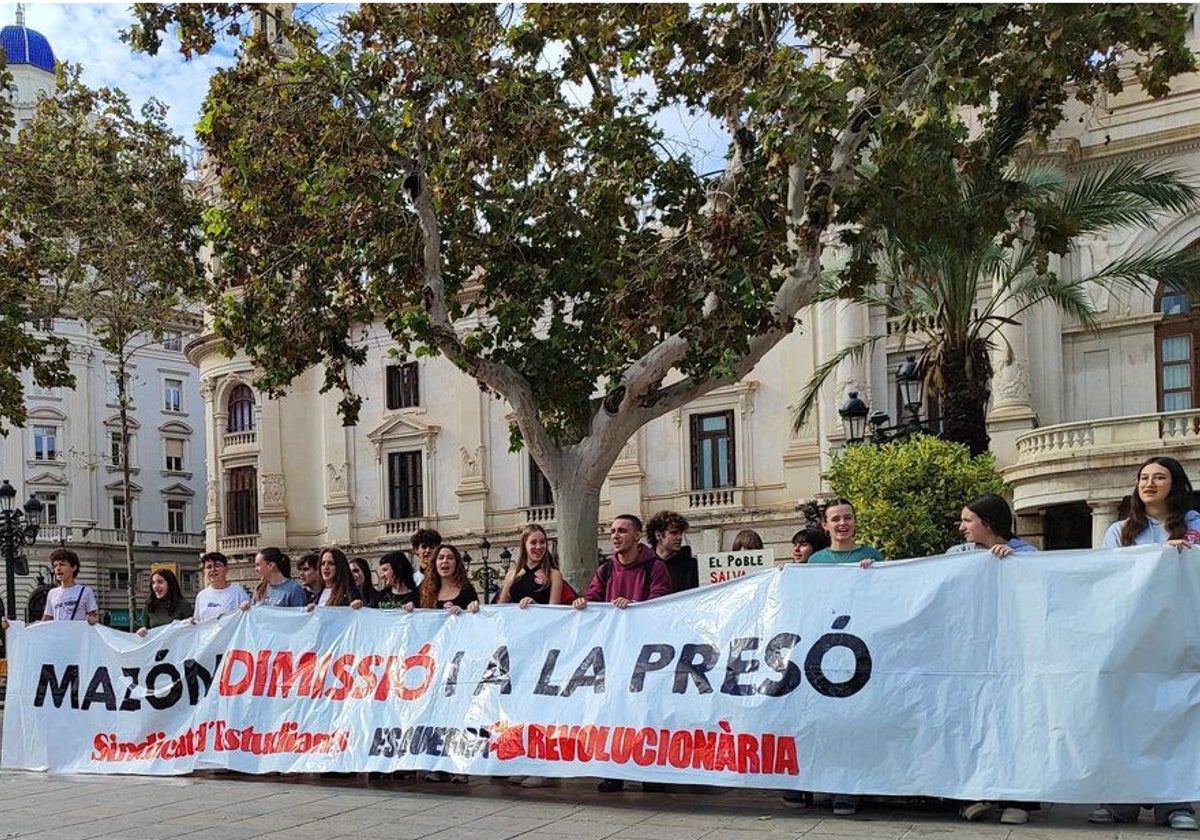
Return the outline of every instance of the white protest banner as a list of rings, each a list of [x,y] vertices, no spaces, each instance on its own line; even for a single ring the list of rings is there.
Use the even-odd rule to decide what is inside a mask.
[[[441,770],[483,775],[585,776],[855,793],[1075,802],[1195,800],[1200,794],[1200,549],[1146,548],[1013,555],[1000,561],[982,552],[871,566],[794,566],[630,607],[485,607],[477,614],[257,608],[210,625],[168,627],[141,638],[75,621],[12,627],[2,766],[102,773],[179,773],[219,766],[250,772]]]
[[[744,576],[768,571],[774,568],[774,549],[759,549],[722,552],[699,555],[696,558],[699,582],[701,586],[727,582]]]

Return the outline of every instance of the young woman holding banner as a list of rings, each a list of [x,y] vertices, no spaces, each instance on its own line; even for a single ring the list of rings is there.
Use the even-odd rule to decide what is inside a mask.
[[[1004,558],[1016,553],[1035,552],[1036,548],[1013,534],[1013,516],[1007,501],[998,495],[989,493],[971,499],[961,510],[959,529],[963,535],[965,547],[987,550],[997,558]],[[1028,811],[1040,809],[1040,803],[1015,801],[977,801],[964,803],[960,810],[961,816],[968,821],[979,820],[996,810],[1000,810],[1000,823],[1009,825],[1024,824],[1028,819]]]
[[[1123,546],[1151,544],[1170,544],[1182,548],[1200,543],[1200,514],[1191,508],[1193,492],[1191,483],[1178,460],[1165,456],[1154,456],[1145,461],[1139,469],[1130,503],[1130,517],[1112,524],[1102,540],[1102,547],[1111,548]],[[1150,804],[1156,821],[1174,829],[1195,831],[1199,828],[1192,805],[1184,802]],[[1089,817],[1089,822],[1102,824],[1123,823],[1136,823],[1142,806],[1135,804],[1111,804],[1097,807]]]
[[[354,584],[351,569],[347,557],[340,549],[331,547],[323,550],[320,555],[319,568],[320,576],[323,587],[314,606],[349,606],[357,610],[363,606],[360,593]],[[310,604],[307,609],[312,610],[314,605]]]
[[[1192,484],[1178,461],[1168,456],[1154,456],[1141,465],[1130,501],[1130,516],[1111,525],[1103,538],[1102,547],[1111,548],[1134,545],[1163,543],[1180,546],[1200,544],[1200,513],[1191,508],[1193,493]]]
[[[548,550],[548,538],[544,529],[538,524],[529,524],[523,530],[516,564],[509,570],[504,579],[496,603],[501,604],[515,602],[522,608],[534,603],[544,605],[562,603],[563,578],[554,557]]]

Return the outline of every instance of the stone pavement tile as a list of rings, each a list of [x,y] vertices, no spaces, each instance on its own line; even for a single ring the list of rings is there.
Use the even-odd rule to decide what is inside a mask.
[[[556,820],[531,818],[515,815],[496,814],[459,825],[464,831],[486,830],[492,832],[496,838],[509,838],[521,836],[525,833],[551,825]]]
[[[867,818],[827,818],[821,820],[805,833],[807,838],[822,837],[838,837],[871,838],[875,840],[898,840],[909,835],[914,827],[914,823],[905,821],[881,820],[874,820]]]
[[[710,833],[712,826],[651,826],[645,823],[640,823],[633,826],[626,827],[609,836],[615,838],[634,840],[644,840],[649,837],[655,840],[696,840]]]
[[[795,840],[805,836],[803,831],[796,831],[762,830],[745,827],[741,828],[733,827],[719,827],[711,830],[708,834],[704,835],[704,840]]]
[[[916,822],[905,836],[905,840],[942,840],[949,837],[955,840],[1003,840],[1014,834],[1013,827],[1001,824],[969,823],[955,817],[948,816],[944,819]],[[1024,840],[1024,827],[1017,827],[1015,840]]]
[[[633,803],[622,803],[622,807],[617,807],[613,805],[601,805],[594,802],[584,802],[580,808],[572,815],[572,821],[591,822],[601,822],[610,824],[631,825],[642,822],[651,815]]]

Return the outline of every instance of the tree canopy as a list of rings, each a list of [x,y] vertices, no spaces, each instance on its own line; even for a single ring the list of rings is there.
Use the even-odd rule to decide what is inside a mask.
[[[180,140],[165,124],[165,106],[152,100],[138,114],[121,91],[83,85],[78,66],[60,66],[56,89],[42,101],[15,144],[0,144],[0,225],[0,287],[11,293],[4,295],[0,330],[21,331],[22,339],[12,343],[0,339],[9,363],[0,374],[0,415],[19,424],[24,416],[20,370],[32,366],[35,380],[44,385],[73,384],[66,367],[68,347],[63,339],[31,330],[30,320],[65,315],[87,321],[103,348],[115,354],[139,335],[151,335],[178,320],[184,300],[201,292],[199,206],[186,186],[186,164],[177,152]]]
[[[262,371],[261,385],[278,394],[304,369],[323,363],[326,387],[342,391],[345,418],[354,420],[361,396],[353,393],[345,364],[363,361],[360,325],[382,319],[400,347],[440,353],[512,404],[519,433],[559,499],[560,545],[569,563],[593,554],[598,489],[621,446],[642,424],[748,372],[790,330],[815,293],[831,225],[856,223],[842,203],[858,181],[864,153],[884,154],[926,131],[930,109],[972,107],[986,126],[1015,101],[1022,102],[1036,133],[1056,126],[1068,99],[1119,90],[1131,71],[1150,92],[1162,94],[1171,75],[1192,68],[1181,7],[1108,5],[1078,10],[1050,5],[495,5],[363,5],[343,16],[332,34],[286,19],[245,40],[239,64],[214,76],[198,132],[216,168],[220,197],[207,212],[207,228],[220,264],[214,298],[218,330]],[[164,28],[176,25],[185,54],[210,49],[219,34],[246,32],[242,4],[138,5],[129,40],[142,50],[157,51]],[[699,172],[694,155],[670,128],[681,118],[710,120],[723,135],[724,167],[716,175]]]

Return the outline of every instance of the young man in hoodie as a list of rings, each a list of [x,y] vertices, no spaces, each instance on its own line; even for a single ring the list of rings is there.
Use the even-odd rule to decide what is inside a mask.
[[[690,547],[683,544],[683,537],[689,527],[688,521],[681,515],[672,511],[660,511],[646,523],[646,538],[658,557],[667,567],[672,583],[672,593],[698,588],[698,571],[695,558]]]
[[[584,609],[588,602],[607,602],[622,610],[631,603],[651,600],[671,593],[671,578],[666,566],[649,546],[641,542],[642,522],[637,516],[626,514],[615,518],[610,525],[610,536],[613,552],[608,560],[600,564],[583,595],[575,599],[573,606],[577,609]],[[623,790],[625,781],[618,779],[603,779],[598,786],[599,792],[615,792]],[[643,790],[660,792],[665,786],[661,784],[643,783]]]

